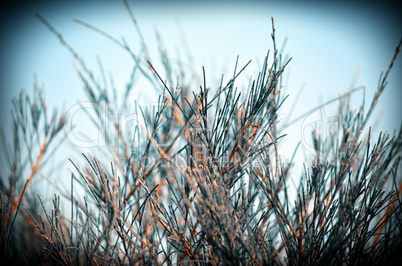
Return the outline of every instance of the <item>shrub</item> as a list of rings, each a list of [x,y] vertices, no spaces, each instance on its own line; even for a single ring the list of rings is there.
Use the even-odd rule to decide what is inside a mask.
[[[305,265],[316,264],[381,264],[401,262],[401,200],[402,182],[399,168],[402,143],[402,129],[394,136],[381,133],[374,139],[366,123],[387,83],[388,75],[400,49],[400,42],[386,74],[381,76],[378,88],[367,112],[364,100],[358,110],[353,111],[349,103],[352,90],[341,96],[337,122],[328,138],[323,138],[318,129],[312,132],[315,154],[306,160],[302,173],[291,173],[295,161],[281,162],[278,158],[279,143],[287,141],[282,129],[290,124],[279,124],[277,112],[285,100],[281,77],[290,60],[284,61],[276,47],[275,28],[272,20],[273,53],[268,50],[261,71],[246,90],[236,88],[235,82],[250,62],[240,68],[236,61],[233,76],[218,84],[208,85],[203,68],[203,83],[195,90],[194,77],[180,64],[174,65],[160,43],[160,55],[167,80],[149,60],[146,45],[132,12],[125,3],[141,40],[141,54],[135,54],[127,44],[92,26],[78,22],[100,33],[126,51],[133,59],[134,67],[121,101],[117,100],[116,89],[103,87],[78,54],[44,18],[37,16],[72,54],[79,67],[79,76],[83,83],[88,99],[95,109],[116,103],[119,114],[137,114],[137,123],[128,128],[117,119],[110,121],[99,111],[88,115],[102,133],[109,150],[93,149],[93,154],[82,154],[83,162],[71,161],[75,169],[71,176],[71,191],[56,191],[50,211],[34,187],[30,186],[32,179],[44,177],[46,162],[56,151],[65,138],[61,133],[68,117],[54,113],[50,120],[41,89],[36,84],[33,100],[24,91],[13,102],[13,139],[8,147],[3,136],[3,145],[10,170],[7,184],[1,182],[1,256],[5,263],[17,262],[27,264],[51,263],[64,265],[79,264],[256,264]],[[130,93],[133,89],[133,79],[142,75],[160,94],[157,105],[151,109],[131,104]],[[295,193],[290,190],[294,177],[299,177]],[[59,207],[62,201],[69,202],[71,209]],[[172,78],[176,70],[181,78]],[[132,139],[126,141],[127,129]],[[267,63],[271,55],[273,64]]]

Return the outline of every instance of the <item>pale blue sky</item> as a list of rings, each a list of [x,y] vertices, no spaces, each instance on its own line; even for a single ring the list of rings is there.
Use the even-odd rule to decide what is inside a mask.
[[[251,2],[244,4],[237,2],[207,2],[203,4],[189,4],[179,1],[169,4],[163,2],[141,3],[134,1],[131,5],[155,63],[158,59],[154,27],[158,29],[168,50],[174,55],[176,47],[181,47],[181,37],[178,25],[179,20],[195,60],[193,68],[201,74],[201,67],[205,65],[210,87],[217,86],[221,73],[231,75],[236,56],[240,54],[240,65],[244,64],[250,59],[254,59],[245,76],[255,75],[265,56],[267,49],[272,48],[271,35],[271,15],[275,20],[276,31],[279,48],[287,36],[286,54],[294,57],[287,70],[289,100],[282,113],[287,114],[287,108],[295,101],[299,88],[306,85],[297,103],[294,116],[310,109],[320,103],[338,96],[347,91],[357,68],[362,66],[356,85],[367,85],[366,100],[371,100],[377,87],[380,72],[388,67],[402,33],[396,10],[391,6],[362,2],[354,4],[343,3],[325,4],[314,2],[299,4],[292,2]],[[95,26],[118,38],[124,36],[132,47],[138,46],[138,39],[123,3],[118,1],[97,2],[92,1],[85,3],[76,3],[40,4],[9,9],[10,15],[3,18],[1,28],[2,36],[0,53],[1,81],[1,125],[7,132],[10,101],[22,87],[32,94],[33,73],[37,74],[39,82],[45,84],[48,106],[63,106],[68,109],[77,102],[85,100],[81,84],[72,64],[73,58],[54,36],[33,16],[37,11],[56,28],[89,65],[97,71],[95,55],[99,55],[106,70],[112,72],[117,87],[123,88],[131,70],[131,59],[114,44],[88,29],[71,21],[76,18]],[[384,113],[380,128],[392,131],[401,126],[401,88],[402,59],[399,57],[389,77],[389,83],[378,105],[376,114]],[[146,103],[152,101],[145,92],[148,88],[137,88],[138,99]],[[301,140],[300,123],[290,137],[292,145]]]

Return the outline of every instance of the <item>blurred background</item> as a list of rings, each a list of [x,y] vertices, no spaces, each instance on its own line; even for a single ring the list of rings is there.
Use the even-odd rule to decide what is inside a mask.
[[[284,83],[289,97],[280,113],[285,120],[290,114],[291,107],[295,107],[290,120],[329,100],[333,99],[346,92],[352,86],[366,85],[366,103],[370,102],[376,90],[381,71],[387,69],[402,34],[400,8],[396,2],[388,1],[335,1],[298,1],[205,1],[199,2],[177,1],[129,1],[148,47],[151,61],[157,68],[161,66],[155,30],[159,33],[169,55],[176,59],[180,53],[185,58],[187,47],[194,60],[187,62],[190,69],[202,76],[202,65],[206,68],[207,86],[218,88],[222,72],[227,78],[232,75],[237,55],[241,66],[253,60],[237,84],[244,92],[247,88],[247,82],[251,77],[255,78],[263,63],[267,50],[273,48],[270,35],[272,31],[271,18],[274,16],[278,48],[284,47],[284,57],[294,57],[285,72]],[[78,19],[101,29],[119,40],[123,36],[134,52],[139,49],[139,39],[123,1],[25,1],[11,2],[2,5],[0,17],[1,40],[0,45],[0,124],[7,136],[11,137],[10,118],[11,99],[23,88],[32,96],[35,74],[40,85],[44,83],[48,109],[55,107],[66,111],[79,102],[86,101],[82,84],[75,70],[72,56],[53,34],[34,16],[37,12],[50,23],[78,53],[95,74],[99,75],[98,56],[106,73],[112,75],[117,91],[122,93],[131,71],[132,61],[126,52],[99,34],[73,21]],[[402,59],[400,55],[389,77],[389,82],[381,98],[370,123],[379,118],[377,135],[380,129],[392,132],[401,126],[401,105]],[[286,159],[291,155],[296,144],[303,141],[306,124],[300,121],[292,127],[281,155]],[[156,93],[139,81],[132,96],[139,104],[146,105],[156,102]],[[352,104],[358,109],[364,93],[359,90]],[[66,149],[61,157],[77,156]],[[316,121],[332,115],[328,113],[311,121]],[[97,133],[80,128],[89,135]],[[5,159],[1,153],[0,162]]]

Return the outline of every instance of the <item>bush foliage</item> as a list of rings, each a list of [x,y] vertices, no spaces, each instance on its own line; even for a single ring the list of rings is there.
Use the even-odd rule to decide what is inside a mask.
[[[220,84],[208,84],[203,68],[201,85],[195,82],[195,76],[179,63],[175,65],[160,42],[160,59],[164,69],[159,70],[150,62],[147,47],[133,14],[126,3],[134,25],[141,39],[141,51],[135,54],[125,42],[81,21],[77,22],[98,32],[127,52],[133,60],[132,74],[119,102],[116,89],[98,81],[107,78],[101,73],[99,77],[89,69],[81,57],[45,19],[38,17],[71,53],[78,66],[78,74],[84,86],[88,99],[97,111],[101,104],[116,104],[118,114],[138,114],[137,123],[126,129],[117,118],[111,122],[99,111],[88,116],[103,134],[108,150],[93,148],[91,154],[82,154],[82,161],[71,161],[72,168],[69,192],[56,188],[51,207],[41,199],[39,187],[30,186],[32,179],[51,179],[52,173],[46,165],[66,138],[62,133],[69,118],[56,112],[49,116],[42,89],[35,83],[33,98],[23,91],[13,102],[12,117],[12,139],[7,141],[2,133],[2,142],[9,168],[8,180],[1,180],[0,249],[3,263],[81,265],[138,264],[180,264],[211,265],[219,264],[286,265],[374,264],[401,263],[402,238],[401,231],[402,220],[401,205],[402,179],[399,170],[402,147],[402,129],[393,136],[382,133],[374,138],[367,123],[380,96],[386,86],[388,74],[399,52],[400,42],[388,69],[381,77],[372,102],[367,105],[363,102],[357,110],[351,109],[349,98],[357,88],[341,96],[337,122],[331,130],[331,135],[324,138],[318,129],[311,133],[316,154],[306,159],[301,172],[293,173],[294,159],[284,162],[278,159],[280,143],[287,141],[282,131],[292,122],[278,123],[278,111],[285,100],[281,76],[290,60],[284,60],[276,45],[274,24],[272,19],[273,50],[268,52],[261,70],[246,88],[236,88],[236,81],[249,64],[242,67],[236,62],[233,75],[228,78],[222,76]],[[161,94],[152,109],[137,106],[130,95],[135,88],[133,80],[141,76]],[[127,142],[126,135],[132,136]]]

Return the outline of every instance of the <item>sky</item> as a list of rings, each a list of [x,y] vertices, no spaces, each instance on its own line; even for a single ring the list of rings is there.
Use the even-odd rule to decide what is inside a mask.
[[[205,65],[208,83],[212,87],[217,87],[222,73],[230,77],[238,54],[240,66],[253,59],[238,87],[245,87],[245,80],[257,74],[268,48],[272,50],[271,31],[271,17],[274,17],[278,47],[282,46],[286,38],[285,56],[291,56],[292,60],[285,72],[287,91],[290,95],[281,114],[286,117],[294,105],[293,118],[307,111],[319,104],[337,97],[349,89],[356,72],[360,73],[355,86],[366,85],[366,103],[371,100],[376,89],[381,71],[387,69],[402,34],[398,5],[393,2],[350,1],[304,1],[300,3],[293,1],[205,1],[196,3],[184,1],[129,1],[150,51],[152,62],[158,63],[155,29],[159,32],[168,51],[174,55],[177,49],[183,49],[183,35],[195,60],[191,68],[200,73]],[[68,110],[78,102],[85,101],[82,85],[75,70],[72,56],[50,31],[34,16],[37,12],[48,21],[82,57],[87,64],[97,70],[96,56],[100,57],[106,71],[112,73],[117,88],[123,88],[131,70],[129,57],[113,43],[96,33],[74,22],[74,18],[84,21],[118,38],[124,36],[131,47],[138,47],[139,41],[129,15],[122,1],[38,1],[33,3],[21,1],[17,4],[10,2],[1,8],[0,35],[0,125],[10,138],[10,101],[23,89],[32,95],[35,74],[40,84],[44,84],[48,106]],[[401,126],[402,58],[399,56],[389,77],[389,83],[378,105],[373,119],[381,117],[379,128],[391,132]],[[306,120],[294,126],[288,137],[289,143],[283,156],[288,157],[291,150],[298,142],[304,143]],[[155,99],[149,89],[141,85],[136,90],[134,96],[141,105],[152,103]],[[360,91],[355,104],[357,109],[362,96]],[[0,154],[0,162],[5,157]]]

